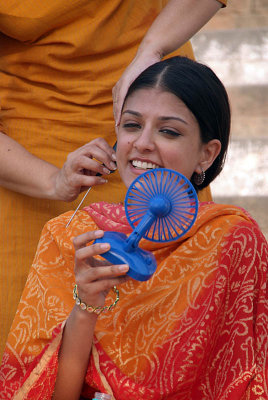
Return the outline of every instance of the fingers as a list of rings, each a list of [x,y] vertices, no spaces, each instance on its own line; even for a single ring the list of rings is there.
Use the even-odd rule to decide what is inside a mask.
[[[76,278],[76,282],[78,286],[86,285],[84,289],[90,286],[90,290],[91,294],[95,294],[101,291],[105,291],[116,285],[117,285],[125,281],[125,275],[129,269],[128,265],[124,264],[120,265],[113,265],[109,266],[109,265],[101,267],[92,268],[88,268],[86,272],[82,275],[83,274],[77,274]]]
[[[78,171],[87,170],[89,173],[94,174],[98,173],[102,175],[105,174],[109,174],[112,169],[112,171],[116,170],[116,156],[115,152],[111,146],[102,138],[98,138],[81,147],[75,151],[69,154],[67,158],[67,163],[72,171]]]
[[[103,263],[98,263],[98,260],[93,259],[93,258],[106,252],[110,249],[110,244],[103,242],[87,245],[93,240],[103,237],[104,233],[102,230],[97,230],[99,231],[87,232],[74,238],[73,243],[75,250],[75,258],[76,262],[75,269],[77,271],[83,267],[87,272],[87,276],[88,280],[93,281],[100,279],[110,278],[116,276],[125,274],[128,270],[128,266],[124,264],[117,265],[106,265],[109,264],[107,261],[105,266],[102,266]]]
[[[84,247],[90,242],[98,238],[99,238],[103,237],[104,233],[104,231],[102,230],[98,230],[94,231],[90,231],[82,234],[74,238],[73,241],[74,249],[76,250],[80,249]]]
[[[147,51],[138,51],[135,57],[126,69],[121,77],[114,87],[112,91],[113,99],[113,110],[116,127],[120,124],[121,115],[123,106],[127,92],[129,88],[132,83],[146,68],[155,63],[161,60],[161,54],[157,52],[152,53]]]
[[[109,278],[124,274],[128,271],[129,267],[125,264],[115,265],[108,265],[109,264],[106,260],[106,264],[102,267],[103,262],[99,262],[93,258],[106,252],[110,249],[110,244],[104,242],[92,244],[88,246],[88,243],[93,240],[103,237],[104,232],[100,230],[97,231],[87,232],[75,238],[74,238],[73,242],[75,250],[75,258],[76,262],[75,271],[82,268],[86,269],[87,278],[89,281],[93,281],[101,279]]]
[[[116,170],[116,157],[114,149],[102,138],[97,138],[69,154],[66,161],[63,166],[53,178],[54,198],[66,201],[72,201],[83,191],[92,186],[106,183],[107,181],[106,177],[112,171]]]
[[[113,111],[115,122],[115,127],[119,126],[121,118],[121,114],[123,106],[124,100],[126,96],[129,85],[128,83],[124,83],[124,82],[125,81],[121,80],[117,82],[117,83],[113,88],[112,92],[113,98]]]
[[[90,258],[95,257],[102,254],[106,252],[110,249],[110,245],[107,243],[94,243],[96,244],[92,244],[89,246],[82,247],[79,249],[77,249],[75,255],[76,261],[81,262],[85,262]],[[93,267],[95,263],[91,262],[91,263]]]
[[[129,269],[128,265],[124,264],[116,265],[111,265],[106,261],[103,262],[99,260],[95,259],[95,257],[104,253],[110,249],[110,245],[107,243],[96,243],[89,245],[87,244],[96,238],[100,238],[103,236],[104,232],[100,230],[97,231],[87,232],[73,239],[73,242],[75,250],[75,268],[74,268],[76,283],[78,287],[79,294],[85,303],[97,306],[102,306],[104,303],[106,295],[113,286],[120,285],[130,278],[125,275]]]
[[[129,65],[121,77],[112,90],[113,102],[113,110],[115,122],[115,126],[119,126],[120,122],[123,105],[129,88],[132,83],[137,77],[146,67],[142,65],[140,66],[136,58],[129,64]]]

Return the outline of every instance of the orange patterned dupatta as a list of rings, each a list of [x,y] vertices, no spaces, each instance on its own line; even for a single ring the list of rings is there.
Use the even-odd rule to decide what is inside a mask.
[[[242,209],[210,203],[201,203],[197,221],[188,233],[180,241],[166,244],[141,240],[140,246],[154,253],[158,263],[157,271],[148,282],[129,281],[120,287],[120,301],[112,311],[99,316],[89,365],[83,391],[83,398],[91,398],[95,390],[110,393],[116,400],[165,399],[211,399],[216,400],[267,399],[268,308],[267,303],[267,244],[256,223]],[[49,221],[44,227],[37,251],[8,340],[1,368],[0,399],[51,399],[57,372],[57,358],[64,322],[73,306],[72,290],[74,282],[73,266],[74,260],[72,238],[88,230],[98,228],[129,233],[130,229],[122,205],[96,203],[79,212],[67,231],[65,227],[71,212]],[[108,296],[107,302],[113,301],[112,296]]]

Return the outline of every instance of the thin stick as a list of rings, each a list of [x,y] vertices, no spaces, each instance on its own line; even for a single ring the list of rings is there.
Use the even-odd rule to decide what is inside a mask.
[[[72,215],[70,219],[66,225],[66,229],[67,228],[73,219],[79,209],[82,204],[84,200],[88,194],[92,187],[89,187],[89,188],[83,197],[81,201]]]

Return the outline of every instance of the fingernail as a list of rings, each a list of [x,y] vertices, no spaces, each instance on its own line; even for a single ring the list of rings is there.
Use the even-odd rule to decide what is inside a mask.
[[[106,174],[110,174],[110,170],[106,168],[103,168],[103,172]]]
[[[115,163],[114,162],[110,162],[110,167],[112,170],[116,170],[117,168]]]
[[[108,181],[108,180],[101,178],[100,181],[100,183],[107,183]]]
[[[102,243],[101,245],[100,243],[100,248],[103,250],[105,250],[109,248],[111,246],[107,243]]]
[[[118,267],[118,271],[121,272],[127,272],[129,270],[129,266],[127,265],[119,265]]]
[[[112,155],[112,158],[115,162],[116,160],[116,154],[114,152]]]
[[[98,231],[95,231],[95,237],[99,237],[103,236],[104,232],[105,231],[100,230],[96,230]]]

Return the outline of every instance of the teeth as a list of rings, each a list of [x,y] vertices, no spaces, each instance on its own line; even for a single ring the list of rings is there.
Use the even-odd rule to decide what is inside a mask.
[[[138,160],[133,160],[132,163],[133,166],[138,168],[145,169],[153,169],[158,168],[158,165],[154,164],[150,162],[149,163],[140,161]]]

